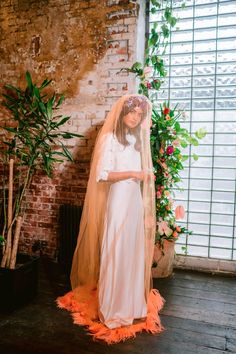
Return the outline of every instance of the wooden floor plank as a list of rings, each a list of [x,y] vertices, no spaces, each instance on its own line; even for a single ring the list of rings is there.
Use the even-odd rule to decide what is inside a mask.
[[[216,284],[209,279],[206,280],[205,277],[202,281],[199,279],[195,280],[189,280],[184,278],[182,279],[174,275],[172,278],[169,278],[165,280],[163,279],[159,280],[155,279],[154,283],[156,288],[161,289],[164,287],[170,286],[173,287],[177,286],[185,288],[194,289],[198,290],[199,289],[203,289],[206,291],[212,291],[213,287],[217,293],[224,295],[225,294],[229,294],[233,296],[235,295],[236,280],[235,278],[235,282],[229,283],[225,283],[223,279],[221,283],[217,282]]]
[[[195,332],[197,336],[202,336],[201,335],[206,333],[209,335],[217,336],[227,338],[232,338],[230,339],[236,338],[236,328],[221,326],[217,324],[208,323],[206,322],[193,320],[184,318],[168,316],[162,314],[161,317],[162,315],[163,322],[167,329],[168,328],[178,328],[182,330],[183,332],[186,330],[194,331]]]
[[[172,286],[165,285],[163,284],[158,286],[160,291],[160,292],[164,292],[168,294],[169,295],[174,295],[190,297],[194,298],[203,299],[211,301],[216,301],[225,303],[232,304],[234,305],[233,309],[235,309],[235,297],[236,297],[235,293],[233,294],[224,293],[223,295],[215,290],[213,286],[211,290],[199,289],[194,289],[187,287],[181,286],[174,284],[172,284]]]
[[[235,318],[235,326],[236,324],[236,307],[235,303],[229,303],[225,301],[220,301],[207,299],[203,299],[196,296],[190,296],[180,295],[169,293],[168,292],[165,296],[163,292],[163,296],[168,303],[170,307],[174,306],[174,305],[182,307],[184,303],[184,308],[189,308],[193,310],[206,310],[212,312],[210,311],[217,313],[224,313]]]

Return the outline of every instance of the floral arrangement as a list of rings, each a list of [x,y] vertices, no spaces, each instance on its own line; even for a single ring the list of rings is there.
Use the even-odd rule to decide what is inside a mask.
[[[152,156],[155,176],[156,194],[157,228],[156,241],[162,244],[164,239],[171,240],[177,240],[180,234],[193,234],[187,228],[177,225],[176,220],[184,219],[185,211],[183,205],[178,205],[173,209],[174,202],[172,196],[174,187],[181,190],[178,184],[181,180],[179,172],[184,169],[183,162],[192,156],[194,161],[198,160],[198,156],[194,153],[190,155],[183,155],[183,149],[192,144],[196,146],[199,144],[199,139],[203,138],[206,134],[205,130],[201,128],[195,132],[193,137],[186,129],[181,127],[180,121],[186,119],[186,115],[184,111],[177,109],[177,104],[172,110],[168,102],[164,102],[160,107],[160,112],[153,108],[152,116],[151,141]]]
[[[182,110],[178,109],[178,104],[172,109],[169,101],[161,103],[159,111],[155,105],[156,94],[160,90],[167,72],[163,56],[165,53],[171,31],[175,27],[178,20],[173,14],[172,7],[174,3],[170,0],[151,0],[151,13],[155,14],[161,11],[162,15],[162,21],[160,25],[156,20],[152,25],[145,53],[144,63],[136,62],[129,68],[121,69],[134,73],[139,80],[139,85],[138,92],[148,97],[153,104],[152,116],[151,139],[151,144],[153,164],[154,168],[156,192],[156,206],[157,222],[156,243],[159,243],[163,250],[163,240],[176,241],[181,233],[192,234],[187,228],[179,226],[176,221],[184,218],[185,212],[183,205],[178,205],[173,210],[173,186],[181,190],[178,184],[181,180],[179,172],[184,169],[183,162],[191,157],[196,161],[199,157],[194,153],[191,155],[184,155],[181,151],[189,145],[197,146],[200,140],[206,135],[206,131],[202,128],[195,132],[193,137],[185,128],[181,127],[181,120],[186,120],[186,113]],[[182,249],[186,252],[187,248],[183,246]],[[182,6],[184,9],[185,5],[183,2]]]

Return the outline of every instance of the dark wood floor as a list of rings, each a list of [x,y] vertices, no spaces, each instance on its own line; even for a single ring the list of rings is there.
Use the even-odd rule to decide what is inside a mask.
[[[142,354],[209,354],[236,353],[236,277],[224,276],[175,269],[171,277],[164,279],[156,279],[154,284],[166,301],[165,305],[160,314],[161,320],[166,330],[156,336],[145,333],[138,334],[136,338],[125,342],[110,346],[100,342],[93,342],[90,336],[88,336],[82,327],[73,324],[69,312],[57,308],[55,304],[55,298],[69,290],[66,286],[66,278],[58,265],[44,261],[40,267],[40,273],[39,292],[37,298],[28,305],[7,315],[0,315],[0,353],[5,354],[94,354],[119,353]]]

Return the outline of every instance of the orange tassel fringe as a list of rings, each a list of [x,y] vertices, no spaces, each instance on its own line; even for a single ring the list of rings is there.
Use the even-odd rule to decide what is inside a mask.
[[[94,293],[94,303],[91,302],[91,296],[89,301],[79,302],[75,300],[73,290],[63,296],[56,299],[57,305],[60,309],[65,309],[71,312],[75,324],[86,326],[89,333],[93,338],[93,340],[102,340],[109,344],[114,344],[132,338],[136,337],[136,333],[143,331],[143,330],[153,334],[162,332],[166,328],[161,323],[158,313],[164,305],[165,299],[162,297],[157,289],[152,289],[150,292],[147,303],[147,316],[145,320],[141,322],[127,326],[122,326],[114,329],[110,329],[98,320],[94,310],[97,305],[96,300],[96,296]]]

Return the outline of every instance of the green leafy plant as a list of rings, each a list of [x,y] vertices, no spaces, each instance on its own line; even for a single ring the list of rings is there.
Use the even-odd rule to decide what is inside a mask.
[[[1,266],[14,268],[15,264],[14,261],[18,244],[17,240],[12,238],[12,231],[19,233],[19,225],[17,231],[17,222],[21,224],[24,213],[25,206],[24,199],[27,191],[29,191],[32,179],[37,170],[43,170],[48,177],[52,177],[54,165],[65,160],[73,161],[73,157],[64,143],[64,139],[70,139],[76,137],[83,137],[81,135],[61,130],[62,126],[71,118],[57,113],[64,99],[63,95],[54,93],[50,95],[44,91],[52,80],[45,79],[39,87],[33,83],[30,73],[26,71],[26,88],[24,89],[7,84],[4,87],[3,100],[2,104],[6,109],[7,118],[9,118],[1,128],[5,130],[5,134],[1,136],[1,155],[4,175],[3,178],[3,217],[4,221],[0,241],[4,246]]]

